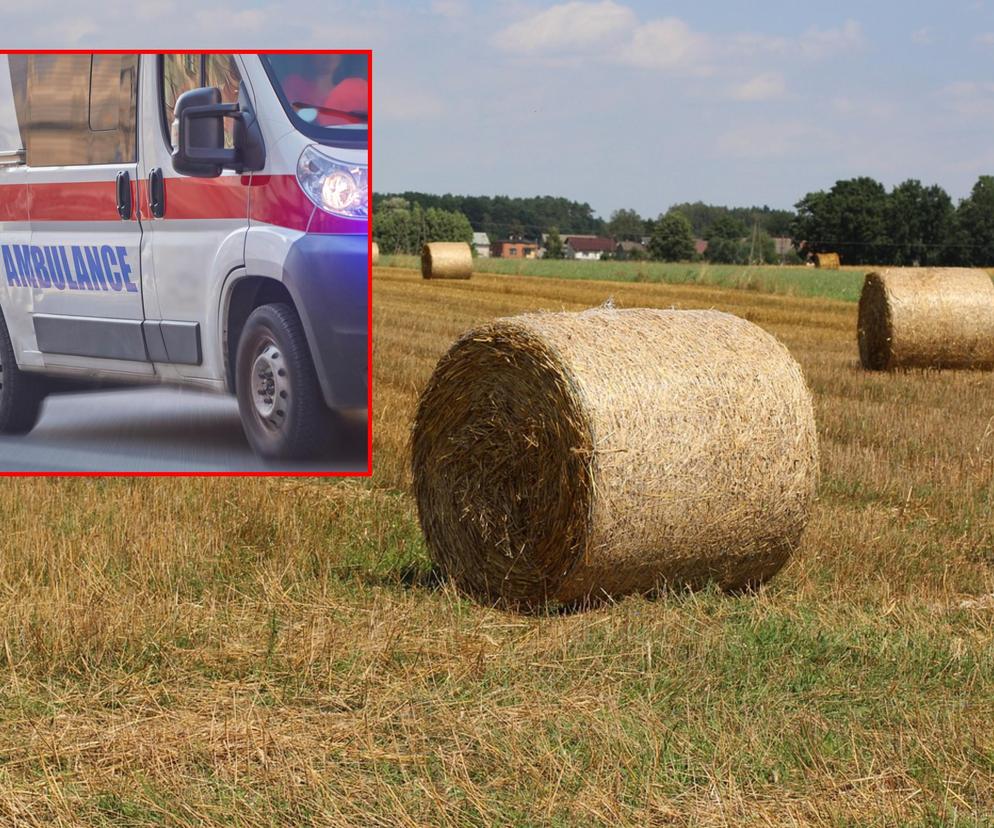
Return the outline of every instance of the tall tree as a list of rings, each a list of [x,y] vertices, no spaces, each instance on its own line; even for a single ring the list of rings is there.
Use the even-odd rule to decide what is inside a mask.
[[[640,241],[644,234],[645,220],[634,210],[620,209],[613,212],[606,226],[607,234],[616,241]]]
[[[974,186],[969,197],[962,201],[957,211],[963,262],[975,266],[994,267],[994,176],[981,176]]]
[[[548,232],[546,240],[545,258],[552,259],[563,259],[565,256],[565,250],[558,228],[552,227]]]
[[[659,218],[649,242],[649,251],[652,258],[667,261],[688,261],[694,258],[696,252],[694,238],[690,221],[680,211],[671,211]]]
[[[955,234],[955,211],[951,197],[938,185],[924,187],[920,181],[912,179],[904,182],[893,189],[889,197],[887,216],[888,234],[891,247],[889,260],[895,264],[907,266],[911,265],[932,266],[951,263],[950,244]]]
[[[888,264],[891,253],[887,231],[888,195],[883,185],[871,178],[862,177],[838,182],[829,192],[810,193],[797,204],[797,217],[792,225],[792,235],[801,248],[802,253],[837,252],[844,263],[869,264]]]

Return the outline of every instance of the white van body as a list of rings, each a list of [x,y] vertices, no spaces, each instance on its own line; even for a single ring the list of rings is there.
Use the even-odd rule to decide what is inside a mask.
[[[12,358],[6,365],[0,341],[0,368],[12,382],[0,385],[0,431],[24,432],[33,424],[31,406],[70,381],[122,383],[161,382],[198,386],[238,395],[246,435],[259,453],[272,457],[304,457],[318,450],[334,428],[328,412],[368,407],[369,248],[367,215],[368,141],[365,126],[317,124],[322,107],[303,108],[288,99],[287,84],[278,74],[283,57],[256,55],[94,54],[0,54],[0,307]],[[184,175],[178,130],[187,127],[191,137],[206,119],[176,122],[186,99],[232,109],[223,118],[210,115],[210,130],[237,122],[224,136],[231,164]],[[172,101],[174,77],[203,85]],[[206,82],[217,65],[230,100]],[[240,147],[248,123],[253,135],[251,153]],[[247,324],[255,332],[255,341],[246,345]]]

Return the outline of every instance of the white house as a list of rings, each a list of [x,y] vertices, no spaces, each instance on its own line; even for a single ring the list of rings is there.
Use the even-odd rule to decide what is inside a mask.
[[[564,241],[566,258],[581,260],[599,260],[603,254],[614,252],[615,242],[611,239],[599,237],[579,236],[569,236]]]
[[[490,241],[488,235],[483,232],[474,232],[472,243],[479,257],[484,258],[490,257]]]

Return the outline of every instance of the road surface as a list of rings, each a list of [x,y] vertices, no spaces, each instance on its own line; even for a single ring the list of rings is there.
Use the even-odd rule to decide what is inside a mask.
[[[155,386],[51,395],[45,402],[39,423],[30,434],[22,436],[0,435],[0,471],[189,472],[251,471],[260,472],[362,472],[366,470],[366,418],[345,421],[339,448],[327,458],[306,464],[268,463],[255,455],[244,437],[235,398],[229,396],[191,390]]]

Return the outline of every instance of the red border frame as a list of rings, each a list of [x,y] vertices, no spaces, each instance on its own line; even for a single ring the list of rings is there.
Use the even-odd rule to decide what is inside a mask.
[[[366,54],[369,63],[367,112],[368,116],[368,179],[369,203],[367,246],[367,467],[364,472],[317,471],[313,472],[271,471],[229,471],[225,472],[141,471],[98,472],[74,471],[0,471],[0,477],[237,477],[340,477],[344,478],[371,477],[373,472],[372,462],[373,446],[372,428],[373,418],[373,349],[372,274],[372,218],[373,166],[372,161],[373,139],[373,53],[371,49],[272,49],[265,52],[276,54],[323,54],[328,52],[343,54]],[[71,49],[4,49],[3,54],[258,54],[260,53],[225,49],[157,50]]]

